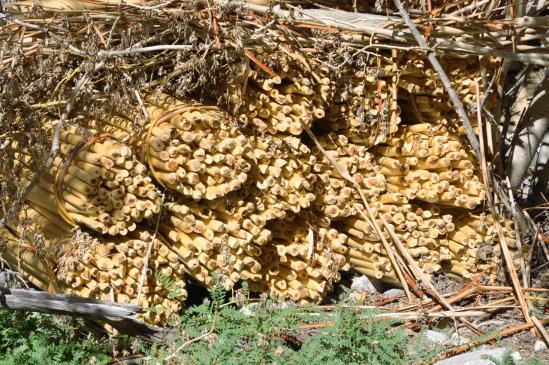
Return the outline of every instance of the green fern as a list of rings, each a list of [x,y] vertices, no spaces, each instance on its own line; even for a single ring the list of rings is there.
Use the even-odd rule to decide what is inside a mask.
[[[36,313],[17,312],[0,310],[0,365],[14,365],[37,364],[47,362],[54,364],[85,364],[90,363],[90,359],[94,359],[95,364],[107,364],[110,358],[109,353],[111,349],[108,339],[90,335],[87,331],[84,321]]]
[[[502,356],[502,358],[498,359],[491,355],[484,355],[480,357],[483,359],[488,360],[494,363],[494,365],[515,365],[515,362],[512,357],[512,349],[506,349]],[[532,357],[521,363],[524,365],[543,365],[546,363],[540,359],[536,357]]]
[[[272,300],[259,303],[248,304],[246,312],[240,311],[237,307],[225,302],[225,291],[217,283],[210,291],[211,300],[206,301],[201,305],[188,308],[181,318],[181,330],[184,335],[174,347],[199,336],[200,340],[187,345],[177,356],[177,363],[202,364],[345,364],[408,364],[424,360],[436,354],[434,349],[410,351],[415,346],[422,346],[423,343],[411,343],[402,326],[393,321],[383,320],[373,317],[374,312],[338,306],[334,312],[327,313],[314,306],[306,307],[283,306]],[[307,333],[301,330],[305,324],[334,321],[334,325]],[[164,351],[153,357],[155,363],[161,363],[168,353]],[[236,302],[233,297],[229,303]]]
[[[544,361],[537,357],[531,357],[525,361],[523,365],[546,365],[546,363]]]
[[[167,291],[169,298],[173,300],[182,297],[182,289],[176,285],[175,281],[170,277],[165,275],[159,271],[155,271],[154,275],[157,283],[163,288]]]
[[[214,285],[209,291],[210,292],[210,296],[212,300],[212,308],[216,311],[225,303],[226,293],[225,289],[223,287],[220,282],[220,277],[215,271],[212,276],[215,284]]]

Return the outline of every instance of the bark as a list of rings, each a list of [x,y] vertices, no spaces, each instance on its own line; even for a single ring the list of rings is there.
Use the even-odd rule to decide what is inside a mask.
[[[535,160],[533,175],[533,185],[531,201],[538,204],[545,203],[549,200],[549,132],[546,132],[540,144],[536,161]]]
[[[545,134],[549,129],[549,85],[545,76],[542,81],[535,90],[533,98],[524,114],[517,126],[513,138],[509,156],[507,160],[507,171],[513,191],[520,186],[537,151],[541,140]],[[515,107],[515,112],[520,112],[520,103],[529,96],[527,84],[519,93]]]

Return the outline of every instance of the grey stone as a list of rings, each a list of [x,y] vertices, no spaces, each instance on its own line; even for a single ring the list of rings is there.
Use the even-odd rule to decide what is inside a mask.
[[[461,336],[457,333],[453,332],[455,333],[452,333],[451,338],[452,344],[455,346],[460,346],[470,341],[466,338]]]
[[[426,338],[431,342],[435,343],[440,344],[444,343],[448,341],[448,337],[445,335],[439,332],[431,330],[426,330],[425,333]]]
[[[475,351],[470,352],[459,355],[443,360],[437,362],[433,365],[494,365],[494,362],[489,360],[483,359],[483,356],[487,355],[495,358],[496,359],[501,360],[503,355],[507,349],[504,348],[497,348],[493,349],[482,349]]]
[[[395,288],[393,288],[388,290],[383,293],[384,296],[391,296],[389,297],[404,295],[404,290]]]
[[[356,292],[365,292],[371,294],[375,294],[380,292],[379,287],[380,289],[380,283],[375,279],[369,277],[365,275],[353,278],[351,289]]]
[[[514,363],[516,364],[520,364],[522,359],[520,352],[516,351],[515,351],[511,353],[511,358],[512,358]]]
[[[253,316],[253,312],[250,307],[250,306],[246,305],[248,306],[243,306],[239,311],[246,316],[249,317]]]
[[[534,351],[537,352],[547,351],[548,348],[545,342],[540,340],[537,340],[534,345]]]

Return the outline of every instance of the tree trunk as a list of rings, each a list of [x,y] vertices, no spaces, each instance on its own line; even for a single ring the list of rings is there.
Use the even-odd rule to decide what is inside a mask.
[[[520,185],[527,172],[529,167],[535,156],[542,138],[549,129],[549,85],[545,76],[536,90],[528,108],[521,119],[516,128],[510,151],[510,155],[507,161],[507,171],[513,190],[516,190]],[[522,92],[519,92],[518,103],[524,98],[529,96],[527,85]]]

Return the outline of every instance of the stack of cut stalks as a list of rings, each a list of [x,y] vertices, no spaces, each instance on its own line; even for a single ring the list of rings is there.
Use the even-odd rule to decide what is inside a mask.
[[[334,86],[323,70],[312,63],[302,64],[293,60],[286,54],[282,52],[276,52],[269,56],[268,63],[274,65],[273,69],[263,66],[267,71],[260,69],[256,70],[245,64],[239,67],[228,81],[227,100],[232,107],[238,110],[238,120],[242,125],[251,126],[260,133],[301,135],[305,128],[311,127],[313,121],[324,117],[326,108],[334,93]]]
[[[19,272],[30,283],[43,291],[54,292],[59,292],[60,288],[55,277],[53,270],[57,265],[57,260],[39,259],[39,252],[45,252],[40,242],[29,235],[19,236],[13,230],[5,228],[0,228],[0,247],[2,247],[1,259],[8,264],[11,269]]]
[[[12,268],[21,272],[25,278],[37,287],[45,291],[70,294],[126,304],[137,304],[148,310],[142,317],[147,323],[165,325],[173,315],[178,314],[187,295],[183,266],[178,257],[164,242],[147,230],[139,229],[125,237],[111,238],[104,236],[96,238],[80,233],[73,237],[72,228],[59,217],[39,208],[35,209],[26,204],[19,213],[19,218],[8,223],[8,228],[1,230],[3,252],[2,256]]]
[[[385,190],[385,178],[375,161],[374,157],[365,146],[349,142],[346,136],[332,132],[319,138],[318,141],[326,153],[340,166],[346,169],[354,180],[360,187],[368,200],[373,200]],[[314,164],[313,169],[319,179],[315,185],[315,191],[318,197],[313,207],[331,219],[340,219],[355,215],[364,208],[355,187],[343,178],[322,151],[315,147],[314,152],[318,162]]]
[[[251,166],[244,156],[250,149],[248,141],[244,135],[240,133],[237,123],[230,118],[216,107],[192,105],[164,96],[158,104],[153,104],[148,110],[151,124],[147,126],[147,134],[143,141],[145,157],[153,175],[161,185],[196,200],[205,199],[212,200],[223,196],[241,187],[247,179]]]
[[[287,49],[265,56],[264,60],[238,66],[225,85],[231,114],[219,108],[161,94],[157,97],[145,95],[145,103],[136,109],[144,117],[112,115],[101,120],[85,116],[88,132],[70,126],[61,132],[59,155],[28,197],[20,221],[1,231],[6,250],[3,257],[41,289],[140,305],[149,309],[143,320],[162,325],[181,310],[181,301],[186,298],[185,278],[207,287],[220,283],[229,290],[242,281],[248,281],[252,290],[300,302],[321,302],[340,277],[340,271],[351,269],[395,285],[400,285],[384,240],[392,240],[387,228],[374,229],[372,218],[380,228],[387,224],[428,277],[442,272],[466,279],[483,272],[492,282],[500,278],[501,256],[492,216],[479,215],[485,196],[477,161],[465,142],[451,106],[433,70],[419,57],[406,58],[401,69],[394,63],[360,71],[343,69],[341,81],[330,81],[327,70]],[[459,94],[470,105],[476,91],[471,81],[478,66],[467,59],[448,66]],[[27,183],[34,177],[32,157],[13,142],[14,157]],[[522,258],[514,240],[512,222],[500,221],[516,261]],[[92,230],[95,237],[69,241],[75,225]],[[333,162],[348,172],[355,185],[343,178]],[[356,186],[360,188],[373,214],[369,215]],[[44,235],[39,240],[21,227]],[[167,190],[161,199],[159,188]],[[313,139],[306,131],[317,134]]]
[[[238,189],[247,181],[250,164],[245,157],[251,149],[247,139],[240,131],[238,123],[217,107],[200,105],[193,101],[181,101],[164,94],[157,97],[149,97],[146,110],[148,117],[135,123],[121,117],[116,117],[99,122],[93,121],[88,124],[93,130],[114,134],[118,140],[129,140],[139,151],[144,163],[148,165],[152,175],[161,186],[195,200],[206,199],[210,200],[218,198]]]
[[[387,222],[393,231],[426,274],[432,274],[440,271],[442,262],[451,260],[444,237],[455,228],[450,215],[441,214],[438,208],[431,206],[422,206],[408,203],[404,197],[399,201],[388,202],[388,196],[394,196],[393,192],[381,196],[381,202],[371,204],[373,209]],[[349,248],[348,256],[352,267],[359,272],[392,284],[398,284],[399,282],[379,236],[375,231],[369,221],[360,214],[343,220],[340,224],[340,230],[349,236],[347,244]],[[391,238],[384,229],[382,233],[387,241]],[[380,227],[384,226],[380,218],[377,222]]]
[[[177,255],[173,252],[157,237],[145,230],[136,230],[130,237],[93,240],[86,245],[76,241],[66,246],[64,255],[59,258],[58,277],[66,293],[125,304],[135,304],[147,309],[142,317],[147,323],[166,325],[172,316],[179,313],[187,296],[183,266]]]
[[[458,276],[467,279],[481,273],[488,277],[488,282],[505,281],[505,273],[501,253],[500,238],[497,232],[495,219],[492,215],[481,213],[480,215],[474,214],[466,214],[455,218],[455,230],[447,235],[448,246],[452,260],[447,261],[443,267],[444,271]],[[526,244],[523,248],[524,252],[520,252],[517,245],[513,221],[508,219],[500,218],[500,223],[507,245],[511,252],[515,267],[520,269],[522,260],[528,249]]]
[[[375,147],[376,161],[381,167],[381,173],[385,175],[388,191],[403,194],[406,198],[419,200],[427,202],[473,209],[483,202],[485,194],[483,185],[480,181],[480,173],[478,165],[475,161],[473,155],[464,144],[461,137],[449,132],[446,127],[427,123],[402,125],[398,133],[388,139],[384,145]]]
[[[408,114],[412,114],[421,123],[425,122],[445,126],[455,133],[465,136],[465,130],[461,123],[456,123],[457,116],[442,84],[436,72],[425,58],[414,55],[408,54],[401,68],[402,73],[398,81],[398,95],[399,103]],[[442,57],[441,62],[448,75],[457,94],[467,110],[474,111],[479,102],[485,103],[485,93],[482,87],[483,83],[479,82],[479,95],[481,100],[477,101],[476,92],[477,92],[474,80],[482,78],[481,71],[484,70],[486,79],[492,78],[497,69],[499,62],[496,58],[487,57],[480,62],[477,57],[454,58]],[[473,112],[468,116],[476,134],[480,133],[476,116]]]
[[[253,186],[247,186],[242,193],[252,195],[256,195],[261,204],[255,204],[259,214],[267,220],[278,218],[283,218],[287,211],[297,213],[302,209],[309,208],[316,197],[314,193],[314,185],[317,180],[317,176],[312,169],[317,159],[311,153],[310,149],[296,137],[290,136],[277,136],[264,135],[250,137],[251,150],[247,157],[253,162],[253,167],[250,173],[253,182]]]
[[[249,203],[239,202],[231,196],[225,201],[207,201],[200,205],[191,202],[183,203],[166,203],[166,219],[162,219],[159,229],[169,246],[178,256],[184,266],[184,271],[197,282],[207,286],[214,284],[214,271],[219,275],[218,282],[228,289],[232,288],[234,284],[242,280],[253,281],[259,280],[261,267],[258,258],[262,253],[262,247],[268,243],[270,238],[270,231],[264,228],[266,222],[253,213],[253,205]]]
[[[262,277],[261,281],[253,282],[250,287],[252,291],[267,292],[272,296],[278,298],[288,298],[296,302],[308,303],[313,302],[320,302],[332,288],[332,284],[340,280],[340,271],[350,269],[345,257],[347,236],[330,227],[330,220],[326,218],[321,219],[310,214],[290,214],[283,220],[273,221],[269,226],[273,238],[260,257]]]
[[[160,197],[156,187],[147,173],[147,167],[137,160],[131,149],[123,144],[105,135],[86,137],[76,128],[71,127],[61,131],[59,154],[54,160],[51,167],[26,199],[39,209],[44,210],[52,214],[58,214],[71,225],[82,225],[102,234],[117,235],[124,235],[136,229],[138,223],[160,211]],[[18,148],[17,142],[12,142],[16,164],[22,169],[23,177],[28,181],[32,180],[34,173],[31,169],[33,157]]]

